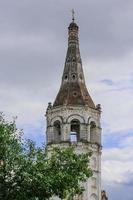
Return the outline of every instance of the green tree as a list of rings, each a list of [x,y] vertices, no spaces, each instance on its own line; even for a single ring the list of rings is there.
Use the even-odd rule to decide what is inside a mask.
[[[84,190],[81,186],[81,182],[85,181],[92,175],[92,171],[89,166],[89,158],[91,155],[91,153],[85,154],[81,154],[77,155],[74,151],[74,147],[65,148],[61,148],[53,147],[50,153],[44,146],[40,147],[36,147],[35,142],[28,140],[27,141],[22,139],[22,132],[17,130],[15,120],[11,122],[6,122],[2,114],[0,116],[0,199],[5,200],[46,200],[54,196],[58,196],[62,199],[66,198],[71,199],[77,194],[81,194]]]

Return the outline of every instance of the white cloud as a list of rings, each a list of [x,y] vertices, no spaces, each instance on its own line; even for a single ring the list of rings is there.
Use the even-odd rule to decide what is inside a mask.
[[[43,102],[38,92],[38,96],[34,95],[33,95],[31,91],[25,91],[21,89],[20,90],[7,86],[3,86],[0,90],[0,100],[1,98],[0,105],[0,111],[4,112],[8,118],[9,119],[10,119],[11,121],[12,117],[16,116],[18,117],[17,122],[18,127],[24,128],[22,127],[30,126],[36,128],[40,128],[40,120],[41,122],[44,120],[44,116],[46,108],[47,103],[45,101]]]
[[[30,50],[29,51],[31,52],[36,51],[34,52],[39,52],[40,55],[44,54],[55,53],[57,48],[59,48],[59,43],[57,40],[55,35],[51,32],[44,32],[46,33],[42,35],[41,33],[35,34],[37,33],[26,33],[28,34],[22,33],[14,32],[10,32],[5,34],[0,34],[0,50],[3,51],[9,51],[18,50],[22,52],[23,48],[26,51]],[[53,46],[53,44],[52,46],[53,43],[56,44],[56,49],[51,47]],[[51,41],[50,43],[48,42]],[[46,47],[48,48],[45,48]]]
[[[103,130],[107,134],[111,132],[118,132],[133,129],[133,125],[132,121],[133,117],[133,113],[131,108],[133,107],[133,76],[133,53],[129,53],[131,54],[125,56],[125,57],[115,60],[111,61],[99,61],[98,63],[94,61],[92,62],[86,63],[86,66],[85,71],[87,72],[86,75],[87,84],[92,94],[91,96],[95,98],[95,102],[103,104],[102,105],[103,110],[102,117],[104,123],[108,125],[107,130]],[[109,85],[101,81],[103,80],[108,80],[112,81],[113,84]]]
[[[103,180],[104,182],[108,182],[112,184],[114,183],[125,184],[131,184],[129,183],[133,181],[133,176],[130,175],[133,175],[133,158],[132,147],[127,147],[129,146],[122,148],[116,148],[104,149],[103,153],[102,162],[102,174]],[[123,143],[125,140],[126,139],[123,139]]]
[[[122,147],[130,147],[131,148],[132,147],[133,149],[133,136],[129,136],[127,137],[123,140],[120,142],[119,146]]]

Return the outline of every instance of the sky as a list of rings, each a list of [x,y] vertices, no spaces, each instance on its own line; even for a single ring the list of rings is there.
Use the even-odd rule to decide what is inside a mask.
[[[17,116],[17,126],[24,131],[26,138],[30,138],[36,141],[39,146],[43,140],[46,128],[46,124],[45,113],[48,103],[54,101],[60,86],[63,70],[67,47],[67,28],[71,20],[71,9],[74,8],[76,21],[80,29],[80,48],[87,87],[91,96],[96,104],[100,103],[102,107],[102,120],[101,118],[103,147],[102,160],[102,186],[107,192],[109,200],[133,200],[133,155],[132,151],[133,147],[133,87],[133,30],[132,26],[133,20],[133,0],[34,0],[0,0],[0,111],[3,111],[7,117]]]

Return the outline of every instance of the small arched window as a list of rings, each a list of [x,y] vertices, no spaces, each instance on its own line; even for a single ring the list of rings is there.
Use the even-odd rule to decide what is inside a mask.
[[[80,124],[79,120],[75,119],[71,121],[71,126],[70,139],[71,142],[76,142],[80,140]]]
[[[90,200],[97,200],[97,195],[96,194],[92,194]]]
[[[54,124],[54,134],[55,142],[60,142],[61,140],[61,128],[60,121],[55,121]]]
[[[72,79],[75,80],[76,78],[76,74],[72,74]]]
[[[90,124],[90,142],[95,142],[96,129],[96,125],[95,122],[92,121]]]
[[[66,74],[65,73],[64,78],[65,81],[68,80],[68,75]]]

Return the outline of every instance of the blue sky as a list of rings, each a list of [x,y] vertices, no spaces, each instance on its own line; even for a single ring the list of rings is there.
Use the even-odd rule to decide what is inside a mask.
[[[96,104],[100,103],[102,107],[102,119],[101,117],[103,146],[102,161],[102,185],[107,191],[110,200],[132,200],[133,194],[133,155],[132,151],[133,147],[133,114],[132,110],[133,106],[133,31],[132,27],[133,15],[133,1],[129,0],[83,0],[51,0],[47,1],[41,0],[4,0],[0,0],[0,91],[0,111],[3,111],[10,120],[14,116],[18,116],[17,123],[18,127],[23,129],[26,138],[30,138],[36,141],[39,146],[45,140],[44,136],[46,128],[45,114],[48,103],[54,101],[60,86],[63,70],[67,47],[67,28],[71,20],[71,9],[74,8],[76,13],[76,21],[80,29],[80,48],[87,87],[91,96]]]

